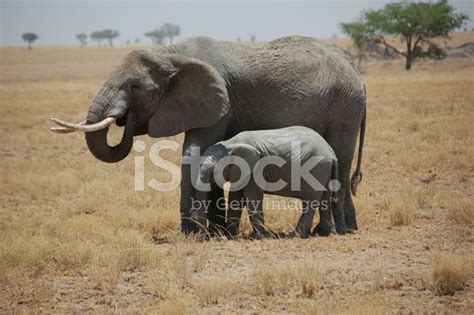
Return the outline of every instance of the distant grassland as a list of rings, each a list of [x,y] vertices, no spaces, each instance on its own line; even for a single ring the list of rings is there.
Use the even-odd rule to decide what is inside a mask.
[[[88,152],[83,134],[57,135],[50,132],[48,118],[53,116],[75,121],[83,120],[91,101],[111,71],[133,47],[107,48],[45,47],[39,46],[30,51],[20,47],[0,47],[0,177],[0,312],[85,312],[232,313],[377,313],[386,312],[471,313],[474,306],[473,188],[474,180],[474,59],[417,62],[410,72],[403,70],[403,60],[363,63],[362,70],[368,93],[368,118],[362,170],[364,177],[355,199],[360,229],[356,234],[312,239],[227,240],[217,239],[206,241],[179,235],[179,192],[134,191],[134,153],[120,163],[111,165],[99,162]],[[269,229],[276,232],[287,231],[295,226],[300,213],[285,209],[266,213]],[[146,156],[145,179],[169,179],[169,174],[153,165]],[[473,40],[471,32],[455,34],[447,46],[454,47]],[[164,157],[176,163],[180,161],[179,153],[165,151]],[[114,126],[111,141],[118,141],[122,132]],[[142,136],[148,148],[157,140]],[[244,218],[244,233],[251,231],[248,221]],[[336,43],[349,45],[350,41],[337,39]],[[171,138],[182,142],[182,135]]]

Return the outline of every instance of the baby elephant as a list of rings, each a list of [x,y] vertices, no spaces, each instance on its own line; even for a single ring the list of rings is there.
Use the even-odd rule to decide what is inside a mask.
[[[264,225],[263,204],[263,197],[266,193],[302,199],[304,208],[296,228],[297,233],[305,239],[310,235],[315,208],[320,208],[320,222],[316,230],[331,231],[333,226],[332,208],[337,200],[336,193],[339,187],[339,182],[330,180],[337,179],[337,160],[334,152],[327,142],[314,130],[304,127],[290,127],[273,130],[245,131],[228,140],[219,142],[208,148],[205,153],[205,157],[200,169],[197,198],[201,201],[207,200],[206,189],[217,184],[222,187],[225,182],[230,181],[227,218],[227,226],[232,236],[237,236],[242,208],[247,207],[253,230],[253,237],[258,238],[265,236],[267,232]],[[193,211],[193,218],[207,227],[207,217],[206,206],[202,205]],[[331,185],[331,202],[321,200],[324,192]]]

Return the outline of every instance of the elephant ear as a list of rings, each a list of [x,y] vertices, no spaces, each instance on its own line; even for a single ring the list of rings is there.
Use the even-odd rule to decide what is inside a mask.
[[[166,56],[176,70],[171,74],[169,84],[153,115],[149,121],[148,128],[148,132],[151,137],[163,137],[175,135],[179,133],[193,129],[207,127],[211,126],[228,113],[230,108],[228,95],[224,80],[216,70],[211,66],[197,59],[176,55]]]
[[[241,144],[239,145],[235,145],[229,146],[229,151],[232,156],[238,156],[243,159],[247,162],[252,174],[256,164],[260,158],[260,153],[256,149],[251,146],[247,144]],[[240,172],[240,168],[234,165],[229,169],[229,177],[233,182],[241,176]],[[250,176],[251,174],[246,175]]]

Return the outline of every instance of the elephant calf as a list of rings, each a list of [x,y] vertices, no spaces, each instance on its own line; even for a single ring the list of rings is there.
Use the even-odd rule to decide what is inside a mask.
[[[336,192],[339,188],[338,181],[330,181],[337,178],[337,160],[334,152],[327,142],[314,130],[304,127],[288,127],[272,130],[244,131],[228,140],[218,142],[207,149],[200,169],[197,198],[203,202],[208,199],[206,191],[211,191],[215,185],[221,186],[226,182],[230,182],[230,186],[227,219],[227,226],[232,237],[237,235],[242,208],[247,207],[253,230],[253,238],[259,238],[265,236],[267,232],[264,225],[263,206],[262,201],[265,193],[297,198],[301,199],[304,205],[302,214],[296,228],[297,233],[305,239],[310,235],[315,208],[320,208],[320,222],[315,232],[326,231],[322,234],[328,235],[333,226],[333,220],[331,207],[336,205]],[[201,203],[199,207],[193,210],[193,217],[204,226],[208,225],[205,205]],[[331,203],[322,200],[323,193],[329,185],[332,191]]]

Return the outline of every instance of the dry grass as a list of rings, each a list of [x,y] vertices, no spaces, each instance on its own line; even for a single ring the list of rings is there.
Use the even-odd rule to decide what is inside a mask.
[[[438,255],[433,258],[432,275],[432,289],[436,294],[443,295],[453,295],[458,290],[465,288],[469,280],[471,280],[474,276],[474,261],[473,257],[463,257],[445,254],[443,255]]]
[[[414,214],[413,210],[409,206],[403,205],[397,205],[390,209],[390,222],[392,226],[397,226],[410,224],[413,220],[414,218]]]
[[[187,313],[344,313],[427,312],[470,313],[474,297],[472,277],[468,276],[474,251],[472,245],[474,158],[472,122],[474,118],[474,60],[447,60],[440,62],[418,62],[410,73],[405,72],[400,61],[365,64],[363,70],[368,92],[368,122],[363,164],[364,178],[356,199],[360,231],[351,235],[307,239],[280,239],[257,241],[200,240],[179,235],[179,192],[134,191],[134,154],[121,163],[110,165],[98,162],[88,152],[81,134],[60,136],[49,133],[48,117],[53,116],[79,121],[84,117],[90,102],[111,70],[128,51],[123,48],[102,48],[38,47],[31,52],[14,47],[0,49],[0,129],[2,133],[0,159],[0,312],[82,312],[105,313],[113,312],[182,314]],[[295,226],[300,210],[266,211],[269,230],[285,233]],[[440,252],[451,253],[453,264],[434,259],[434,280],[427,284],[424,277],[430,270],[433,255]],[[169,178],[167,172],[154,167],[145,154],[146,180]],[[180,155],[170,151],[165,157],[177,163]],[[243,232],[249,233],[248,217],[244,215]],[[461,287],[452,297],[439,295]],[[140,137],[149,148],[155,139]],[[116,140],[121,136],[116,127],[112,132]],[[425,290],[429,285],[437,294]],[[182,142],[182,135],[172,138]]]
[[[448,219],[449,219],[459,224],[462,224],[470,226],[474,225],[474,208],[471,200],[467,199],[458,199],[452,203],[448,210]]]
[[[286,295],[293,291],[295,296],[309,298],[313,298],[317,290],[321,287],[323,287],[325,282],[324,275],[326,271],[317,262],[307,259],[305,260],[289,263],[277,264],[270,268],[265,264],[255,270],[253,276],[256,284],[255,288],[257,294],[264,294],[269,296],[280,295]]]

